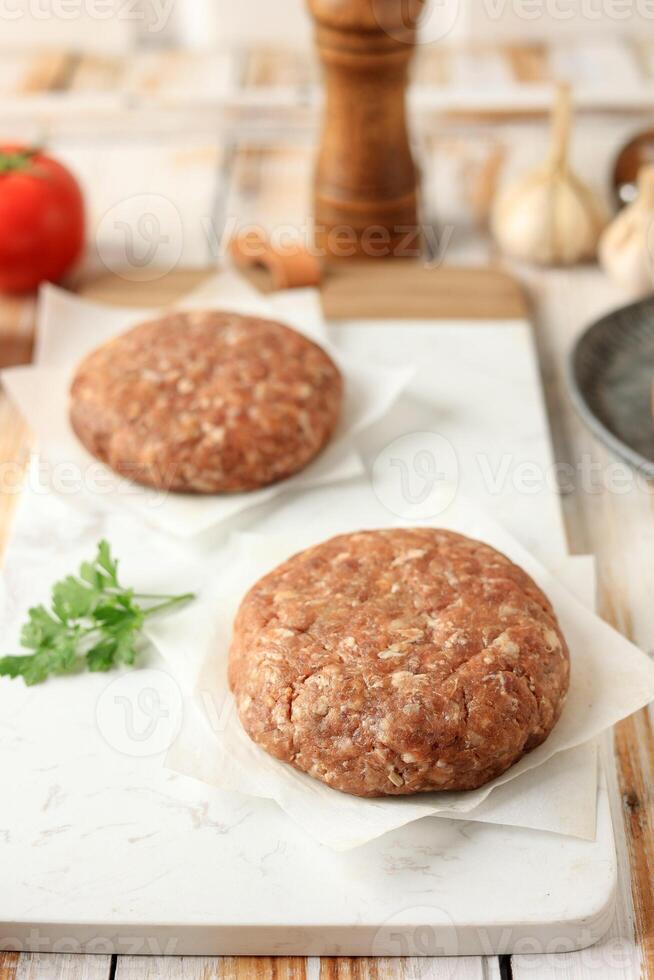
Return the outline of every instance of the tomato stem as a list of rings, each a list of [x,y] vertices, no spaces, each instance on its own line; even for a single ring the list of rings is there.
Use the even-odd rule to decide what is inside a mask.
[[[27,169],[30,165],[32,158],[37,151],[33,149],[25,149],[27,150],[5,151],[0,151],[0,174]]]

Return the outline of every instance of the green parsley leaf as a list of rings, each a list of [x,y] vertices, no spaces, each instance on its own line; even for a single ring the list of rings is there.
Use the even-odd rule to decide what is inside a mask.
[[[90,615],[97,600],[97,591],[73,576],[68,576],[52,588],[52,607],[57,617],[64,623]]]
[[[109,543],[102,539],[98,546],[98,553],[96,559],[96,565],[106,571],[112,584],[118,588],[117,572],[118,566],[118,562],[113,560],[111,555]]]
[[[43,605],[29,609],[29,620],[22,626],[21,637],[21,645],[26,648],[36,650],[42,646],[52,642],[58,635],[62,628],[62,624],[51,616]]]
[[[0,658],[0,676],[15,678],[21,677],[28,686],[41,683],[50,676],[73,673],[86,669],[93,672],[107,671],[122,665],[133,666],[137,659],[142,628],[147,617],[172,608],[194,598],[192,593],[180,595],[138,595],[121,585],[118,578],[118,563],[112,556],[109,543],[100,541],[94,561],[81,563],[78,575],[70,575],[53,586],[51,610],[42,605],[31,608],[21,632],[21,646],[33,653]],[[148,605],[141,605],[136,599],[145,599]]]

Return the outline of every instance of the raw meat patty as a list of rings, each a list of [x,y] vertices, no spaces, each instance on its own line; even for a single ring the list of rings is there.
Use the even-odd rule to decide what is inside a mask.
[[[339,370],[320,347],[289,327],[262,319],[221,312],[179,312],[139,325],[98,348],[80,363],[72,383],[70,414],[73,429],[87,449],[117,472],[143,484],[160,489],[201,493],[215,493],[253,490],[288,477],[305,467],[325,446],[337,425],[342,399],[342,382]]]
[[[369,531],[339,536],[294,556],[258,582],[244,598],[236,618],[230,656],[230,681],[242,723],[252,739],[268,752],[340,791],[366,797],[476,788],[498,776],[548,737],[561,712],[569,682],[569,652],[548,599],[523,570],[488,545],[447,531],[424,528]]]

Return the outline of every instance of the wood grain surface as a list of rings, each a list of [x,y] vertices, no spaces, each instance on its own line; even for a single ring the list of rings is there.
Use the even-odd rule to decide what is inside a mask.
[[[420,0],[384,6],[384,21],[371,0],[350,0],[345,8],[340,0],[309,0],[309,8],[314,18],[316,49],[323,66],[325,101],[315,172],[314,199],[315,236],[328,254],[336,254],[343,231],[352,232],[356,254],[371,255],[370,229],[374,229],[375,256],[420,255],[418,227],[418,174],[411,149],[406,110],[409,65],[415,51]]]
[[[0,555],[4,552],[10,532],[12,515],[18,501],[23,475],[28,462],[30,446],[30,434],[19,413],[3,394],[0,398],[0,484],[2,492],[0,494]]]
[[[0,368],[4,366],[26,363],[31,359],[35,309],[33,300],[15,297],[0,297]]]
[[[113,959],[107,955],[49,954],[38,954],[22,955],[14,953],[0,953],[0,980],[106,980],[110,975]]]
[[[359,318],[442,319],[508,319],[524,317],[527,312],[526,300],[518,282],[505,272],[487,267],[442,267],[434,270],[421,261],[369,260],[360,259],[349,263],[333,262],[326,266],[321,292],[325,314],[332,320]],[[89,299],[110,304],[151,307],[174,303],[210,275],[212,270],[179,269],[146,283],[134,282],[109,273],[81,283],[79,291]],[[248,271],[248,278],[265,293],[271,288],[270,279],[264,270]]]

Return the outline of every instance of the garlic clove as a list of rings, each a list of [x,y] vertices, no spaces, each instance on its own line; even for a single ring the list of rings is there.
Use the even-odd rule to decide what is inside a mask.
[[[568,169],[568,152],[570,117],[570,99],[568,86],[560,86],[553,117],[552,144],[548,161],[521,179],[499,198],[493,210],[491,226],[495,239],[504,253],[515,258],[543,265],[571,265],[594,257],[601,232],[606,223],[606,212],[598,197]]]
[[[654,291],[654,164],[641,168],[638,178],[638,195],[636,200],[622,210],[605,231],[600,241],[599,252],[600,263],[610,278],[632,295],[640,296]]]

